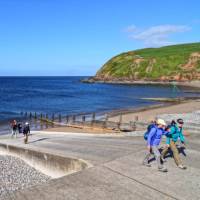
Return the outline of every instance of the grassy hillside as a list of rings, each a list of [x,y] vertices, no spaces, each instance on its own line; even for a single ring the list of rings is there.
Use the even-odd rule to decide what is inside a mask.
[[[98,80],[110,80],[114,79],[125,80],[175,80],[179,81],[190,80],[200,80],[200,43],[193,43],[191,44],[186,44],[169,46],[158,48],[150,48],[133,51],[127,52],[114,57],[105,64],[97,73],[95,77]]]

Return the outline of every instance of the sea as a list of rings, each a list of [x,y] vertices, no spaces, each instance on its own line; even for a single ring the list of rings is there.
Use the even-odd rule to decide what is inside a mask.
[[[94,112],[99,113],[103,113],[123,109],[137,108],[156,104],[156,101],[144,100],[141,98],[158,97],[177,97],[194,96],[194,94],[189,92],[187,88],[178,88],[172,85],[171,86],[133,85],[111,84],[91,83],[93,84],[83,83],[80,81],[89,77],[76,77],[0,77],[0,123],[6,123],[15,118],[20,117],[21,113],[30,112],[44,113],[47,114],[75,115],[81,113],[90,113]]]

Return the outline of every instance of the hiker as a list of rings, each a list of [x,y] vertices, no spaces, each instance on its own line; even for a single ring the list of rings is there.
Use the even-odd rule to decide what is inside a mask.
[[[12,138],[13,136],[17,137],[17,121],[15,120],[14,119],[11,123],[12,134]]]
[[[148,135],[150,131],[156,124],[156,120],[152,120],[149,125],[148,124],[147,130],[144,135],[144,139],[147,140],[148,139]]]
[[[173,157],[176,164],[180,169],[186,169],[187,167],[183,165],[179,155],[179,152],[177,148],[176,142],[177,142],[179,138],[181,142],[184,146],[185,148],[185,139],[183,135],[183,123],[184,125],[183,119],[179,119],[178,118],[177,123],[173,120],[171,124],[170,131],[170,132],[167,137],[166,143],[166,147],[163,150],[161,154],[161,158],[165,163],[165,156],[168,152],[168,151],[170,148],[173,154]]]
[[[158,170],[162,172],[166,172],[168,171],[164,166],[163,162],[161,162],[161,157],[159,149],[159,145],[161,141],[162,137],[162,135],[166,135],[168,132],[165,131],[166,125],[165,121],[162,119],[158,119],[155,125],[152,125],[151,130],[150,128],[149,132],[146,132],[144,137],[144,139],[146,135],[147,137],[147,146],[148,152],[143,162],[143,165],[150,167],[152,166],[149,164],[149,160],[152,154],[155,156],[157,162],[158,168]]]
[[[24,143],[27,144],[28,142],[28,136],[30,133],[30,127],[28,122],[26,122],[24,127],[23,132],[25,138],[24,139]]]
[[[21,123],[19,123],[17,124],[18,132],[19,134],[23,133],[23,128]]]

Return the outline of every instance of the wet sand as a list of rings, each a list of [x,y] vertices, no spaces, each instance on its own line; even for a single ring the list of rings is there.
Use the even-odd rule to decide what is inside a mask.
[[[200,110],[200,100],[187,100],[189,101],[177,103],[172,105],[166,104],[161,104],[156,106],[139,109],[135,111],[128,111],[128,110],[123,114],[122,115],[122,123],[128,123],[131,121],[135,121],[136,117],[139,120],[137,121],[148,122],[154,119],[158,116],[164,114],[175,114],[190,113],[195,111]],[[85,133],[100,134],[115,133],[119,133],[118,131],[114,130],[106,129],[95,127],[92,128],[88,127],[81,128],[65,127],[57,127],[53,128],[49,128],[44,131],[53,132],[64,132]],[[109,118],[108,120],[112,122],[119,122],[120,115],[120,111],[118,114],[114,112],[114,116]]]
[[[98,128],[88,128],[90,127],[85,128],[81,128],[65,127],[57,127],[53,128],[50,128],[45,130],[45,131],[52,132],[67,132],[78,133],[76,132],[80,133],[84,133],[99,134],[117,133],[118,131],[108,129]]]

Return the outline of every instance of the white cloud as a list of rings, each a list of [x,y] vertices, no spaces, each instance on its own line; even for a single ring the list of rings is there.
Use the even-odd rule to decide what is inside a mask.
[[[179,25],[162,25],[158,26],[155,26],[148,28],[144,30],[141,30],[137,32],[133,31],[129,31],[129,37],[132,39],[137,40],[143,42],[145,46],[152,47],[162,46],[167,45],[173,44],[174,43],[170,41],[170,35],[177,33],[181,33],[189,31],[191,29],[189,26]],[[135,27],[135,30],[140,30]]]
[[[137,31],[137,27],[135,25],[131,25],[127,27],[122,31],[129,33],[132,33]]]

